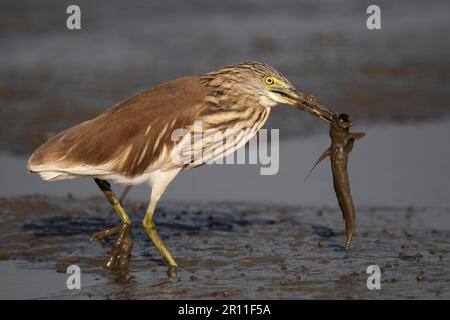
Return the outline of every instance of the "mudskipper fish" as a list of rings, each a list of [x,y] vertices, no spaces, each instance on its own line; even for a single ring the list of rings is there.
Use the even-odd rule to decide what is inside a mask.
[[[360,132],[356,133],[349,132],[352,122],[350,117],[346,114],[333,115],[333,120],[330,124],[330,131],[331,145],[319,158],[308,174],[305,181],[317,165],[324,159],[329,156],[331,160],[331,166],[333,178],[333,184],[340,208],[342,212],[345,223],[346,244],[345,247],[348,251],[355,231],[355,209],[351,193],[347,169],[348,155],[352,150],[355,141],[364,137],[365,133]]]

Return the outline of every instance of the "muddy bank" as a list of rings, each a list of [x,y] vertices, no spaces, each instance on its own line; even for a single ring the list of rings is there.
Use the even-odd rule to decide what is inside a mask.
[[[357,231],[352,250],[348,253],[343,250],[344,237],[342,220],[337,208],[323,207],[282,207],[237,203],[183,203],[163,202],[156,216],[156,223],[163,238],[180,265],[177,279],[167,278],[164,264],[142,230],[140,223],[145,206],[141,203],[131,201],[126,207],[133,220],[133,235],[135,243],[130,263],[131,280],[123,282],[100,268],[111,246],[87,242],[92,233],[117,224],[118,220],[102,198],[79,199],[58,197],[26,196],[0,199],[0,259],[2,298],[110,299],[221,298],[241,299],[246,298],[270,299],[275,298],[365,298],[369,299],[386,298],[399,299],[450,298],[450,279],[449,272],[450,254],[448,244],[450,238],[449,209],[386,207],[358,207]],[[65,290],[65,269],[70,264],[77,264],[82,269],[82,290]],[[382,289],[371,291],[366,288],[367,267],[373,264],[379,265],[382,271]]]

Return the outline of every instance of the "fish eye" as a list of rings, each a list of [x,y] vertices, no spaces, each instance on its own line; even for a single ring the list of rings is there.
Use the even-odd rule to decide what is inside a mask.
[[[274,83],[275,82],[273,77],[266,77],[265,76],[264,81],[267,85],[273,85]]]

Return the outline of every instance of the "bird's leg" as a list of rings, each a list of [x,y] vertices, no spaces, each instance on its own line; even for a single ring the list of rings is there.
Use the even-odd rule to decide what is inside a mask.
[[[143,225],[146,232],[161,255],[164,259],[168,266],[168,270],[167,272],[170,277],[175,277],[177,264],[167,248],[165,246],[159,236],[156,230],[156,227],[153,220],[153,216],[158,202],[162,194],[169,183],[175,177],[179,170],[175,170],[166,172],[159,182],[153,184],[152,187],[151,197],[149,205],[143,220]]]
[[[152,193],[152,198],[145,216],[143,220],[144,229],[163,258],[168,265],[169,269],[168,270],[168,275],[172,277],[172,276],[176,276],[175,270],[177,266],[177,264],[168,250],[163,243],[158,234],[156,230],[156,227],[153,221],[153,216],[156,206],[158,199],[154,199]]]
[[[127,186],[126,186],[119,198],[119,202],[124,206],[124,203],[125,199],[132,187],[133,186],[129,185]]]
[[[105,263],[105,268],[112,269],[118,269],[121,271],[128,271],[128,259],[133,245],[133,241],[131,235],[131,221],[120,202],[111,189],[110,185],[107,181],[99,179],[95,179],[95,181],[113,207],[116,212],[119,216],[122,223],[121,225],[107,230],[95,233],[91,238],[91,241],[96,240],[104,240],[112,234],[118,233],[118,236],[112,248],[110,257],[108,259]]]
[[[125,199],[132,187],[133,186],[130,185],[126,186],[119,199],[120,203],[123,205]]]

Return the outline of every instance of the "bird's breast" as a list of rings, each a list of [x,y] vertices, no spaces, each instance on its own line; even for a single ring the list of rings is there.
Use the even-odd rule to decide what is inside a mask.
[[[190,127],[189,136],[181,140],[176,149],[179,153],[176,158],[181,159],[185,168],[191,168],[223,158],[227,156],[243,146],[257,133],[267,120],[270,113],[270,108],[257,107],[255,108],[247,108],[241,111],[233,110],[226,110],[207,114],[200,118]]]

